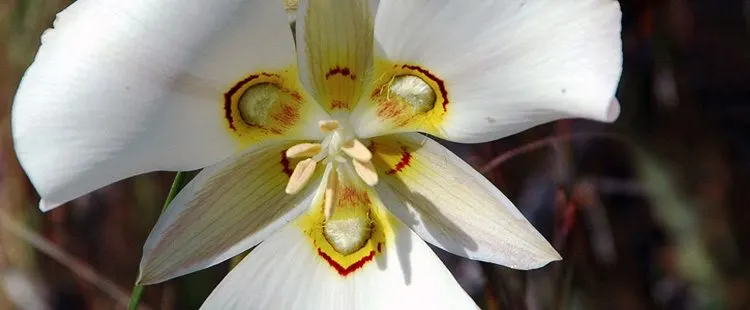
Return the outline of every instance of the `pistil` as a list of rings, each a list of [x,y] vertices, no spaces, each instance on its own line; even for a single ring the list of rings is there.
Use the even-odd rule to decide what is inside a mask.
[[[285,154],[287,158],[306,158],[297,164],[287,185],[286,192],[291,195],[298,192],[308,183],[314,172],[318,162],[323,161],[334,164],[334,172],[338,169],[337,165],[346,165],[351,164],[348,169],[353,168],[357,176],[369,186],[375,186],[378,182],[378,175],[372,163],[372,153],[363,143],[346,132],[337,120],[324,120],[319,122],[319,127],[322,132],[330,134],[320,143],[300,143],[289,148]],[[329,176],[329,182],[335,182],[326,186],[326,194],[331,199],[326,199],[327,203],[326,209],[329,213],[336,198],[335,186],[336,180],[331,181]],[[351,157],[350,161],[343,156]]]

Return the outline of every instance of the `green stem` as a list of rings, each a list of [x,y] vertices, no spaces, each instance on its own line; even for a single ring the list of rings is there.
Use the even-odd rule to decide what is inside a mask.
[[[182,188],[184,187],[186,174],[185,172],[177,172],[167,197],[164,204],[161,212],[163,213]]]
[[[133,290],[131,294],[130,300],[128,304],[128,310],[135,310],[138,308],[138,304],[141,298],[143,293],[144,287],[140,285],[135,285]]]
[[[177,172],[174,179],[167,197],[161,211],[162,214],[183,187],[184,187],[186,174],[183,172]],[[136,310],[142,296],[144,288],[142,285],[135,285],[133,290],[131,294],[130,300],[128,306],[128,310]]]

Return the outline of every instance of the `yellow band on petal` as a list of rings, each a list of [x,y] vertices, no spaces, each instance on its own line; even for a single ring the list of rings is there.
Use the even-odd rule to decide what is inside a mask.
[[[385,136],[387,137],[380,137],[375,139],[371,139],[368,147],[373,154],[373,161],[379,172],[385,175],[393,175],[403,173],[412,165],[413,152],[419,149],[420,145],[410,144],[406,141],[402,141]]]

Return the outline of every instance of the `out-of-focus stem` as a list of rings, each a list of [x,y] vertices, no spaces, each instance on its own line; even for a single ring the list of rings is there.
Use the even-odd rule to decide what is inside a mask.
[[[626,141],[626,139],[622,136],[614,133],[602,132],[598,132],[594,133],[579,133],[567,135],[562,135],[549,137],[531,142],[506,152],[501,155],[496,157],[479,169],[478,169],[480,173],[485,174],[496,168],[504,162],[516,156],[536,150],[553,144],[554,143],[580,139],[600,139],[600,138],[621,140]]]
[[[186,176],[184,172],[177,172],[171,187],[161,211],[163,213],[182,188],[183,188],[186,182],[185,181]],[[143,293],[144,287],[140,285],[135,285],[133,290],[131,294],[130,300],[128,306],[128,310],[136,310],[137,308]]]

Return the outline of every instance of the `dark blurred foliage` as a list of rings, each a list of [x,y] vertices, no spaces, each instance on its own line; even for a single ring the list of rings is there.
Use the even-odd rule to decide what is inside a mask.
[[[750,309],[750,129],[750,19],[750,2],[738,0],[622,0],[623,14],[624,71],[618,95],[622,105],[622,116],[613,126],[578,120],[559,121],[495,142],[471,146],[446,143],[476,167],[508,195],[560,252],[565,260],[534,271],[524,272],[467,260],[436,250],[463,286],[484,309]],[[19,166],[12,149],[8,115],[15,88],[37,49],[39,36],[67,0],[0,0],[0,119],[0,309],[105,309],[122,308],[135,279],[142,244],[156,219],[174,174],[155,173],[118,182],[43,215],[36,209],[36,195]],[[229,269],[228,263],[146,289],[144,304],[153,309],[195,309]]]

